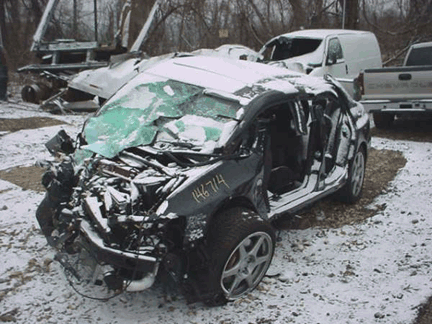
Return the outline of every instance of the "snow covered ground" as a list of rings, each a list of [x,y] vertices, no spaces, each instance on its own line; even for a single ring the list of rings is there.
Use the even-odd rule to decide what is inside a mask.
[[[432,143],[405,142],[374,138],[371,145],[377,149],[401,150],[408,162],[398,174],[386,192],[373,203],[387,207],[362,224],[327,230],[318,228],[282,232],[269,273],[272,277],[266,277],[256,291],[245,298],[221,307],[209,308],[200,303],[187,305],[181,295],[167,300],[159,286],[140,293],[126,293],[105,302],[83,298],[77,294],[68,283],[58,263],[52,261],[54,254],[39,231],[35,217],[35,211],[44,194],[23,189],[0,179],[0,320],[13,319],[20,323],[268,323],[410,323],[414,320],[418,307],[432,293],[432,216]],[[43,144],[62,128],[71,133],[78,131],[84,118],[80,116],[56,116],[71,124],[16,132],[0,135],[0,170],[21,165],[32,165],[36,160],[49,156]],[[0,105],[0,118],[16,118],[36,116],[55,117],[31,108],[4,103]]]

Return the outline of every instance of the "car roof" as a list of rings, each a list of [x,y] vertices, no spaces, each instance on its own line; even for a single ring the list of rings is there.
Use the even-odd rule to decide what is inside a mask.
[[[274,39],[278,38],[279,37],[303,37],[312,38],[323,39],[328,36],[333,35],[341,35],[345,34],[346,35],[370,33],[371,32],[365,31],[356,30],[338,29],[306,29],[302,30],[286,33],[273,38]]]
[[[331,92],[331,85],[326,82],[321,78],[313,77],[283,68],[261,63],[215,57],[199,56],[175,58],[155,65],[147,69],[144,73],[163,77],[169,79],[198,86],[203,87],[209,90],[250,99],[268,90],[277,90],[289,94],[295,94],[301,92],[313,93],[327,90]],[[244,91],[253,87],[254,91]]]

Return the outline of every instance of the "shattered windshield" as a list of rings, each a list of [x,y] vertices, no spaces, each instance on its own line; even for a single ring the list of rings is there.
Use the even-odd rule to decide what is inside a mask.
[[[202,148],[211,146],[214,148],[226,126],[236,118],[237,111],[240,107],[239,103],[222,98],[207,95],[203,88],[196,86],[162,78],[143,74],[131,82],[110,99],[100,110],[95,117],[90,118],[84,128],[84,135],[88,144],[85,149],[109,158],[113,157],[126,148],[151,144],[155,142],[166,142],[181,144],[187,143],[189,147]]]

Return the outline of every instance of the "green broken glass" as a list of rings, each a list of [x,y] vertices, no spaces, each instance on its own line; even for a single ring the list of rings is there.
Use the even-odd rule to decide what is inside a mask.
[[[84,129],[84,135],[88,144],[82,148],[111,159],[126,148],[151,144],[159,133],[168,133],[165,137],[174,140],[190,141],[195,144],[200,144],[204,141],[217,141],[221,133],[227,118],[235,118],[239,104],[228,100],[205,95],[202,88],[172,80],[164,80],[158,77],[144,75],[124,87],[101,108],[95,117],[90,118],[87,122]],[[202,133],[206,136],[202,141],[197,137],[197,133]]]

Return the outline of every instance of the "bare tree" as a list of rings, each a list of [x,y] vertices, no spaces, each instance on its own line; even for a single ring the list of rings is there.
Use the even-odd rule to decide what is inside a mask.
[[[395,0],[394,5],[390,7],[382,5],[380,1],[376,0],[368,4],[363,0],[362,3],[362,17],[366,23],[366,27],[374,31],[378,38],[383,56],[383,61],[387,64],[400,64],[403,56],[411,44],[416,42],[432,40],[432,15],[432,0],[411,0],[407,1],[399,0]]]
[[[401,56],[400,51],[412,42],[432,39],[432,0],[395,0],[392,6],[385,5],[386,1],[382,0],[237,0],[164,0],[149,34],[148,40],[142,49],[152,56],[174,51],[188,51],[204,47],[213,48],[225,43],[234,43],[246,45],[257,50],[273,36],[303,28],[340,28],[342,24],[342,7],[345,2],[345,29],[369,29],[376,33],[386,60]],[[0,0],[0,27],[3,33],[3,41],[10,58],[10,70],[32,62],[32,56],[29,52],[33,33],[39,22],[48,0]],[[63,6],[55,16],[46,34],[46,38],[72,37],[79,40],[89,38],[83,28],[93,25],[90,19],[85,23],[74,23],[76,15],[71,7]],[[118,27],[121,8],[126,0],[109,0],[113,3],[107,7],[99,6],[98,11],[105,16],[99,20],[99,39],[105,42],[110,42]],[[155,0],[132,0],[131,19],[129,38],[129,44],[136,38]],[[79,10],[86,0],[74,0]]]
[[[357,0],[339,0],[341,7],[344,7],[345,13],[343,17],[346,20],[343,24],[346,29],[351,29],[355,30],[358,29],[359,23],[359,1]]]

